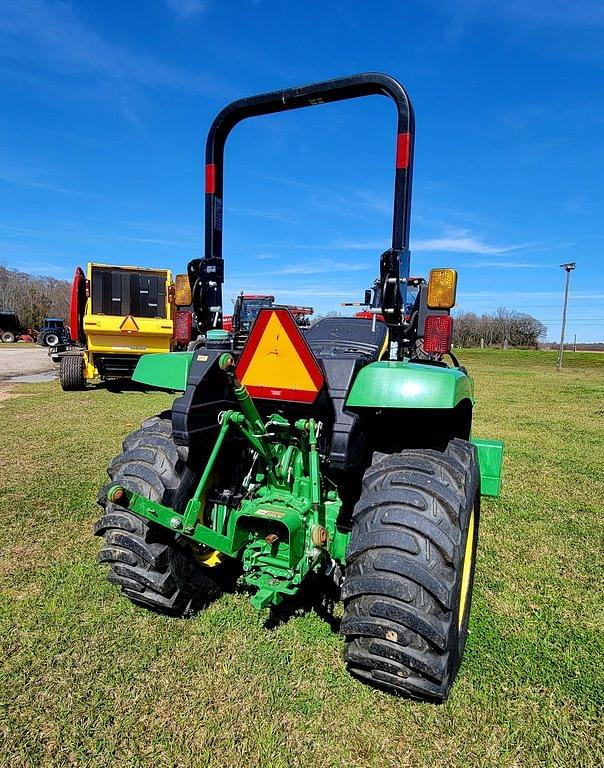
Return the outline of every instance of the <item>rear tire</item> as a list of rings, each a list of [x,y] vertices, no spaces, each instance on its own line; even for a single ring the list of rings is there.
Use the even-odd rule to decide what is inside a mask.
[[[15,341],[15,335],[11,332],[6,331],[8,332],[3,332],[1,336],[1,339],[3,343],[14,343]]]
[[[76,391],[85,388],[84,369],[84,362],[82,357],[78,355],[69,355],[61,357],[60,362],[59,377],[61,386],[64,391]]]
[[[363,681],[413,699],[441,702],[446,699],[460,665],[467,637],[479,519],[479,473],[475,447],[465,440],[453,439],[445,451],[410,449],[394,455],[374,454],[373,465],[365,472],[361,497],[355,506],[343,588],[344,612],[341,628],[346,637],[345,657],[349,670]]]
[[[97,501],[105,512],[94,528],[94,534],[104,537],[104,545],[97,558],[99,562],[109,564],[108,580],[121,587],[123,593],[134,603],[161,613],[177,616],[189,615],[221,594],[220,567],[208,568],[199,563],[187,541],[168,530],[108,501],[106,492],[110,484],[117,483],[132,491],[140,493],[154,500],[178,509],[183,506],[195,476],[187,467],[188,449],[174,444],[171,436],[171,420],[155,417],[143,422],[142,427],[123,440],[123,452],[110,463],[107,472],[112,482],[101,490]]]

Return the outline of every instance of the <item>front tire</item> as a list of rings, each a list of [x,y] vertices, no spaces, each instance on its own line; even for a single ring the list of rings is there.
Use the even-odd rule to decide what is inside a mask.
[[[49,333],[44,336],[43,344],[46,346],[51,347],[57,346],[60,342],[59,336],[55,333]]]
[[[185,616],[194,612],[221,594],[220,567],[210,568],[201,565],[187,542],[170,531],[108,501],[106,492],[110,484],[117,483],[132,491],[140,493],[154,500],[179,509],[183,504],[194,477],[187,465],[188,449],[175,445],[171,436],[171,420],[155,417],[142,423],[142,427],[123,440],[123,452],[110,463],[107,472],[112,482],[100,491],[98,502],[105,512],[94,528],[94,534],[104,537],[104,545],[97,558],[99,562],[109,564],[108,580],[120,586],[124,594],[134,603],[171,616]]]
[[[355,507],[343,589],[344,613],[341,628],[346,637],[345,658],[350,671],[362,680],[395,693],[420,700],[441,702],[446,699],[459,668],[467,637],[479,520],[479,472],[475,447],[465,440],[453,439],[445,451],[410,449],[394,455],[375,454],[373,464],[364,474],[362,495]]]
[[[11,332],[6,331],[8,332],[3,332],[1,336],[1,339],[3,343],[14,343],[15,341],[15,335]]]

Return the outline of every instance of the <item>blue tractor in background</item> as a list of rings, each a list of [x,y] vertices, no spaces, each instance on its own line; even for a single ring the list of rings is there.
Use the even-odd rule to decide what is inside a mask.
[[[54,318],[45,318],[42,326],[39,331],[38,338],[38,343],[43,346],[50,347],[55,347],[61,344],[69,344],[71,341],[71,332],[62,319]]]

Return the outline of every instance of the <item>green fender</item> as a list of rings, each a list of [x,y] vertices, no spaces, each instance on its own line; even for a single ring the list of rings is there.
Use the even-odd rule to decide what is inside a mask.
[[[345,404],[352,407],[420,409],[452,409],[465,399],[474,402],[472,379],[457,369],[433,366],[402,361],[383,361],[367,365],[358,373]],[[132,378],[136,382],[160,389],[182,391],[186,388],[194,352],[177,352],[144,355],[139,360]],[[500,493],[503,444],[500,440],[484,440],[473,438],[472,441],[478,448],[482,490],[483,495],[496,496]]]
[[[472,379],[457,369],[400,361],[383,361],[370,364],[360,370],[351,388],[346,405],[352,407],[399,408],[452,408],[465,399],[474,400]],[[137,382],[158,388],[185,391],[194,352],[174,352],[144,355],[139,360],[132,378]]]
[[[143,355],[139,360],[132,377],[133,381],[160,389],[185,391],[194,352],[172,352]]]
[[[474,403],[473,381],[468,375],[458,369],[401,361],[383,361],[370,364],[361,369],[352,386],[346,402],[346,406],[382,409],[452,409],[465,400]],[[503,454],[503,441],[472,438],[471,442],[477,447],[481,479],[481,495],[498,496],[500,492]]]
[[[367,365],[360,370],[351,388],[346,403],[350,407],[425,409],[452,409],[465,399],[474,402],[473,383],[469,376],[456,368],[442,367],[404,361],[381,361]]]

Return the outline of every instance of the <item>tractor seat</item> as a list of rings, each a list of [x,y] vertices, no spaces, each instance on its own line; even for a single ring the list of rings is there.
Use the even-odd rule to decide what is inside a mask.
[[[329,317],[318,321],[306,331],[305,338],[317,359],[342,358],[355,358],[361,366],[378,360],[385,346],[388,335],[388,328],[384,322],[376,320],[374,331],[372,328],[373,320],[350,317]]]

